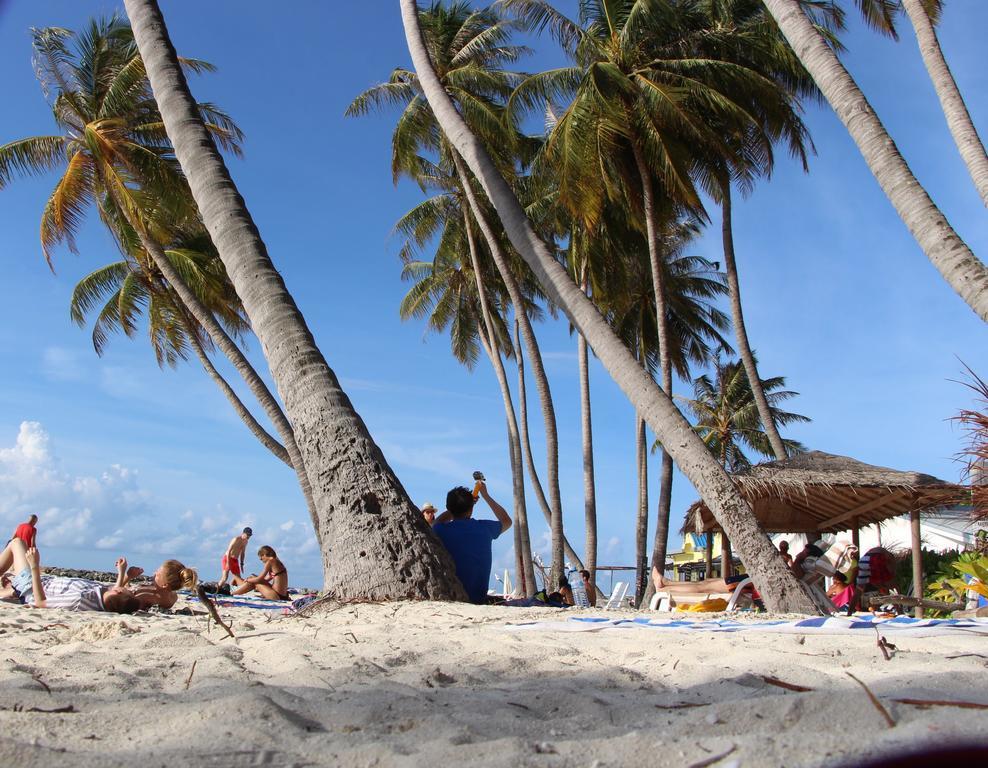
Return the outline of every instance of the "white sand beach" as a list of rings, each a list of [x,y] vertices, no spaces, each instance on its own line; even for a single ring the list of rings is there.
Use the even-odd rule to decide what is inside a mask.
[[[959,632],[952,636],[888,638],[898,647],[887,662],[871,634],[821,636],[638,630],[594,632],[505,631],[507,623],[574,616],[574,612],[432,603],[354,604],[305,618],[247,608],[220,608],[237,636],[232,640],[203,616],[175,615],[114,616],[0,606],[0,766],[90,766],[410,766],[415,765],[566,766],[835,765],[922,743],[942,745],[973,738],[988,739],[985,710],[896,704],[895,698],[988,702],[988,639]],[[891,728],[849,672],[878,695],[896,724]],[[778,682],[813,689],[800,692],[780,687]]]

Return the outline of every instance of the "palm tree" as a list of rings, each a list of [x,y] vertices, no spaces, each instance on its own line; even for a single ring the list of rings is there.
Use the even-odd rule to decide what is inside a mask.
[[[897,41],[896,17],[899,11],[905,11],[912,25],[923,60],[939,100],[952,136],[984,203],[988,207],[988,154],[979,136],[941,49],[936,29],[943,10],[943,0],[858,0],[858,7],[866,24]]]
[[[51,266],[51,248],[64,241],[75,252],[75,233],[87,208],[93,203],[111,233],[126,251],[124,228],[128,228],[184,305],[242,376],[276,428],[297,476],[304,496],[315,521],[310,485],[290,425],[279,404],[244,354],[189,287],[165,255],[160,243],[168,238],[168,225],[179,226],[197,219],[188,188],[175,159],[147,81],[144,65],[126,22],[114,17],[95,21],[80,35],[57,27],[32,31],[36,70],[45,94],[52,94],[53,117],[63,134],[22,139],[0,147],[0,188],[6,185],[14,172],[43,173],[63,166],[64,172],[47,203],[41,221],[41,245],[46,259]],[[242,133],[227,115],[209,103],[194,105],[208,132],[224,147],[238,154]],[[181,59],[182,66],[193,71],[209,71],[212,65],[197,60]]]
[[[438,131],[414,71],[398,67],[387,82],[361,93],[346,110],[348,115],[364,114],[373,106],[400,104],[404,107],[392,138],[393,170],[396,178],[403,173],[414,174],[422,150],[432,150],[453,164],[463,193],[514,305],[542,407],[546,439],[548,498],[548,520],[552,534],[552,579],[554,584],[562,573],[564,552],[561,499],[559,490],[558,441],[554,404],[534,330],[525,312],[516,310],[526,303],[501,241],[474,195],[469,172]],[[471,10],[467,3],[435,1],[419,13],[427,45],[438,75],[467,118],[489,145],[504,148],[500,161],[510,169],[519,150],[524,156],[524,140],[504,117],[502,105],[520,81],[520,75],[502,69],[528,51],[523,47],[508,44],[516,25],[500,17],[490,9]],[[534,463],[528,465],[538,494],[543,493],[534,473]]]
[[[493,295],[480,271],[481,260],[469,216],[456,191],[456,180],[423,159],[419,169],[429,169],[429,181],[441,191],[417,206],[399,221],[395,229],[407,237],[401,252],[403,263],[402,279],[415,282],[398,309],[402,320],[427,316],[430,329],[440,332],[450,329],[451,351],[459,362],[472,369],[478,357],[478,340],[491,363],[501,391],[506,420],[516,522],[514,535],[519,579],[528,595],[535,594],[535,582],[525,496],[521,438],[515,410],[502,359],[502,349],[511,349],[506,342],[508,334],[498,297]],[[437,239],[436,251],[432,262],[415,260],[413,255]],[[419,172],[417,180],[426,188],[426,175]]]
[[[769,458],[775,455],[755,404],[752,390],[743,364],[739,361],[722,362],[718,359],[715,364],[713,380],[706,374],[693,380],[693,398],[678,398],[696,420],[694,428],[710,451],[727,471],[733,473],[750,467],[752,463],[744,451],[745,447]],[[763,388],[769,398],[773,422],[780,426],[811,421],[808,417],[782,410],[780,404],[799,393],[780,389],[785,385],[784,377],[775,377],[762,381]],[[806,450],[801,444],[793,440],[785,440],[786,456]]]
[[[787,40],[857,145],[866,163],[899,215],[931,262],[947,282],[982,319],[988,321],[988,270],[958,235],[915,177],[876,113],[821,32],[807,15],[801,0],[762,0]]]
[[[636,360],[536,233],[517,198],[478,138],[472,133],[435,74],[419,26],[416,0],[399,0],[406,40],[421,86],[439,126],[484,189],[512,244],[534,273],[551,301],[565,312],[571,323],[583,334],[606,369],[659,437],[737,546],[753,577],[757,579],[769,610],[791,610],[804,613],[817,613],[811,599],[788,569],[732,483],[673,404]]]
[[[258,231],[200,115],[170,41],[161,12],[154,0],[126,0],[125,5],[161,116],[206,227],[265,352],[274,379],[294,429],[296,442],[312,484],[324,565],[324,589],[341,597],[464,599],[465,594],[456,577],[453,562],[409,498],[319,350],[303,318],[269,256]]]
[[[289,466],[291,462],[284,447],[258,423],[254,416],[213,364],[207,352],[213,345],[208,335],[189,313],[159,272],[153,267],[147,254],[140,251],[136,236],[130,230],[127,241],[133,250],[123,259],[100,268],[83,278],[74,289],[70,304],[70,316],[77,325],[84,326],[89,316],[95,313],[91,338],[96,353],[101,356],[112,334],[119,333],[132,337],[136,334],[142,315],[146,315],[148,336],[158,364],[174,367],[192,350],[209,376],[219,387],[247,427],[272,454]],[[182,236],[164,253],[203,303],[211,307],[231,337],[240,338],[250,331],[240,304],[205,232]]]
[[[942,0],[900,0],[913,26],[922,57],[941,104],[950,131],[984,204],[988,207],[988,156],[941,49],[935,28],[942,6]]]

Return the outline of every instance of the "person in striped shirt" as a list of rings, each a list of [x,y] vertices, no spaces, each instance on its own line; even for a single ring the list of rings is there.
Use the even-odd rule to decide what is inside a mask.
[[[40,608],[59,608],[76,611],[102,611],[120,613],[133,613],[140,608],[140,603],[129,589],[84,579],[52,576],[41,573],[40,558],[36,548],[26,548],[21,540],[14,538],[0,554],[0,572],[4,572],[13,566],[15,575],[0,590],[0,598],[16,597],[19,603]]]

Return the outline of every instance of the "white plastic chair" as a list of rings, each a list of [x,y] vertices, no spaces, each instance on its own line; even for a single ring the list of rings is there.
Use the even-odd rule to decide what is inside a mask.
[[[620,581],[615,583],[611,593],[603,607],[604,610],[615,610],[621,608],[629,587],[629,582]]]

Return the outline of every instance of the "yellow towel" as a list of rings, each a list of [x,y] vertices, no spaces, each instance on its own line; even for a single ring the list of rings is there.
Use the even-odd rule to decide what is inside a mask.
[[[728,605],[728,601],[722,598],[711,598],[688,606],[682,607],[677,607],[677,610],[688,612],[721,612],[725,611]]]

